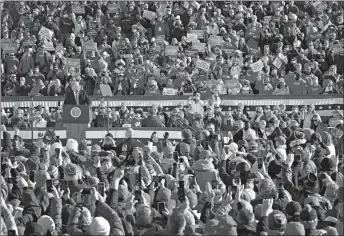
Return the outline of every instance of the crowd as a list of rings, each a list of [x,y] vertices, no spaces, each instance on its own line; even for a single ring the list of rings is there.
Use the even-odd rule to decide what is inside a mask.
[[[33,144],[24,143],[18,127],[14,128],[13,140],[4,125],[1,126],[3,145],[1,152],[1,234],[6,235],[192,235],[284,235],[288,236],[335,235],[343,235],[343,189],[343,124],[337,124],[336,129],[339,140],[334,140],[330,132],[324,131],[314,132],[322,124],[315,119],[312,129],[301,128],[297,120],[293,118],[280,127],[280,120],[272,118],[267,129],[264,125],[266,120],[261,119],[259,128],[250,127],[250,122],[245,122],[244,127],[235,133],[228,132],[227,138],[217,132],[214,123],[209,123],[195,137],[190,129],[182,130],[182,140],[177,144],[169,140],[169,132],[165,133],[164,137],[159,137],[155,131],[147,145],[135,139],[135,133],[131,127],[126,130],[124,141],[117,143],[109,132],[100,145],[94,144],[88,149],[86,140],[79,143],[73,139],[68,139],[65,148],[52,129],[40,134]]]
[[[52,127],[62,125],[62,107],[54,110],[40,106],[28,109],[14,107],[12,115],[1,111],[1,220],[0,225],[1,235],[201,235],[248,235],[325,236],[344,235],[344,168],[342,163],[344,146],[343,114],[336,109],[329,120],[324,120],[313,106],[295,106],[287,113],[285,105],[259,107],[249,115],[243,104],[223,113],[219,94],[309,94],[314,95],[343,93],[343,3],[337,2],[169,2],[8,2],[2,2],[2,94],[6,96],[28,96],[33,87],[39,95],[52,96],[66,95],[66,102],[91,105],[88,96],[101,94],[100,84],[109,84],[113,95],[141,95],[174,94],[191,95],[186,106],[180,104],[169,113],[161,106],[150,106],[148,110],[127,108],[124,102],[118,111],[112,110],[103,101],[94,111],[91,127],[126,127],[125,141],[118,141],[109,132],[99,144],[68,139],[65,147],[52,128],[38,135],[34,143],[24,143],[20,131],[31,127]],[[182,139],[179,143],[171,142],[168,131],[160,138],[155,131],[146,145],[135,138],[135,127],[177,127],[182,127]],[[210,94],[208,102],[200,98],[206,93]],[[14,129],[14,136],[7,131],[8,126]]]
[[[7,1],[2,4],[2,44],[2,96],[27,96],[36,85],[40,87],[39,94],[45,96],[63,96],[72,81],[77,81],[88,95],[101,95],[100,84],[108,84],[114,95],[179,95],[217,91],[222,94],[311,95],[343,93],[343,3],[339,1],[313,2],[309,1],[299,2],[195,2],[86,2],[50,2],[13,2]]]

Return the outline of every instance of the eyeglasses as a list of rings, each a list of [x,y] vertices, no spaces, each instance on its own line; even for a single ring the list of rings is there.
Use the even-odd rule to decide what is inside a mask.
[[[317,119],[313,119],[313,122],[318,122],[318,120]]]
[[[101,107],[100,109],[105,109],[105,107]]]

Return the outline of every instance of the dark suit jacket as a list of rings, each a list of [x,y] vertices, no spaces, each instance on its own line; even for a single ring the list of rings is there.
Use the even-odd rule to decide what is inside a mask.
[[[76,99],[75,98],[74,93],[70,87],[69,86],[66,90],[64,104],[69,105],[77,105]],[[86,91],[82,90],[79,93],[79,105],[91,105],[91,102],[88,96]]]
[[[161,120],[155,115],[149,115],[148,117],[142,120],[142,124],[141,127],[165,127]]]
[[[129,138],[120,143],[116,146],[115,150],[117,154],[118,157],[122,152],[122,148],[124,144],[127,146],[127,149],[129,152],[132,151],[133,148],[138,147],[143,148],[145,145],[137,140],[136,140],[132,138]]]

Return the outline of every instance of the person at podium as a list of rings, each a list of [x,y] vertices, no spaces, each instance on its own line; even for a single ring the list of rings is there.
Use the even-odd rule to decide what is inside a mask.
[[[88,96],[86,91],[82,90],[81,91],[81,87],[79,81],[72,81],[68,87],[66,88],[64,104],[67,105],[91,105],[91,102]]]

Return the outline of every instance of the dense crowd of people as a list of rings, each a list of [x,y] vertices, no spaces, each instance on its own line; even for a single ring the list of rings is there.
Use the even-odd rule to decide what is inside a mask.
[[[109,84],[113,95],[167,95],[201,93],[216,90],[222,94],[311,95],[343,93],[343,5],[341,1],[311,2],[190,2],[85,2],[13,2],[7,1],[2,4],[2,96],[27,96],[33,87],[41,85],[39,94],[45,96],[63,96],[72,81],[77,81],[88,95],[101,95],[100,84]]]
[[[1,212],[0,235],[112,235],[241,235],[331,236],[344,234],[344,170],[343,163],[344,137],[343,114],[336,109],[328,120],[320,116],[314,105],[297,107],[287,112],[285,104],[259,107],[249,115],[243,104],[223,113],[221,109],[221,94],[308,95],[334,94],[343,93],[343,2],[159,2],[6,2],[2,3],[2,72],[1,91],[3,96],[65,96],[65,104],[91,105],[92,95],[102,95],[101,84],[109,84],[112,95],[189,95],[187,105],[181,104],[168,113],[162,106],[151,106],[148,110],[128,108],[124,102],[119,110],[109,108],[104,101],[94,110],[91,127],[126,127],[125,140],[117,140],[109,132],[99,144],[68,139],[65,146],[52,128],[40,133],[33,143],[25,143],[20,132],[31,127],[62,127],[62,107],[52,109],[40,105],[30,109],[14,107],[11,115],[1,110],[1,135],[2,139],[0,189]],[[135,127],[182,127],[182,139],[177,143],[170,141],[168,131],[161,137],[154,131],[147,145],[135,138]],[[14,130],[12,137],[7,128]],[[208,100],[201,99],[207,93]]]

